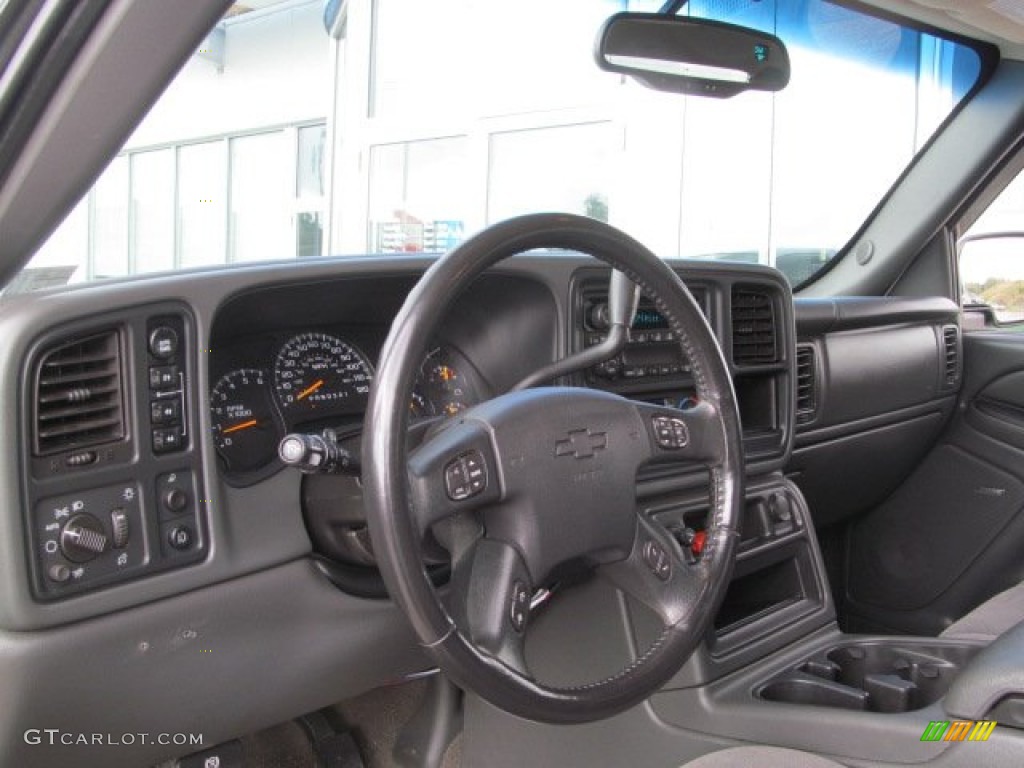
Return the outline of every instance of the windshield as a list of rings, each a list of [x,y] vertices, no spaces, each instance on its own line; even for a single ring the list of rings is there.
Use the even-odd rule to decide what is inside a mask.
[[[91,190],[16,280],[18,289],[201,266],[311,256],[445,251],[490,223],[527,212],[566,210],[616,224],[661,255],[771,263],[798,286],[841,251],[910,161],[980,77],[980,56],[972,49],[820,0],[691,0],[680,12],[774,32],[788,45],[792,66],[791,83],[779,94],[749,92],[723,101],[648,91],[625,77],[598,70],[592,54],[596,32],[606,17],[620,10],[658,11],[660,3],[601,0],[520,0],[514,3],[462,0],[249,1],[232,6]]]

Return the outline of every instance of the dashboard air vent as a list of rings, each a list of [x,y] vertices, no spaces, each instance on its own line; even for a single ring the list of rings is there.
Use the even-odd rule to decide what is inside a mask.
[[[775,320],[775,306],[771,293],[766,289],[756,287],[734,286],[731,299],[733,361],[738,366],[778,363]]]
[[[119,336],[115,330],[63,343],[46,351],[38,364],[34,385],[35,447],[37,456],[121,440],[125,433]]]
[[[943,326],[944,365],[943,372],[943,382],[945,387],[952,388],[956,386],[959,379],[960,365],[959,342],[959,328],[954,325]]]
[[[811,346],[799,346],[796,352],[796,424],[803,424],[812,421],[816,415],[817,403],[817,383],[815,357],[815,348]]]

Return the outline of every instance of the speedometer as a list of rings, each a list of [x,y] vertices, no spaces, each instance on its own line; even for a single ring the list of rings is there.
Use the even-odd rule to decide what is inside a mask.
[[[363,354],[351,344],[331,335],[313,332],[294,337],[283,346],[276,359],[274,371],[275,388],[280,401],[288,413],[301,415],[322,412],[326,414],[357,412],[365,408],[373,375],[372,368]]]

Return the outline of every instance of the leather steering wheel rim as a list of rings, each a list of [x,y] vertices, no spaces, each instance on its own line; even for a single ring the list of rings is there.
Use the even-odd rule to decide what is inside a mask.
[[[739,416],[730,372],[711,328],[679,276],[643,245],[609,225],[588,218],[564,214],[534,214],[504,221],[476,234],[431,266],[408,296],[387,337],[369,403],[363,441],[364,493],[374,551],[389,593],[405,613],[422,645],[452,681],[508,712],[534,720],[557,723],[589,722],[614,715],[650,696],[678,671],[707,633],[732,574],[743,498],[743,453]],[[654,299],[690,364],[698,397],[711,416],[688,428],[714,446],[713,459],[707,463],[710,478],[706,544],[699,563],[684,565],[673,553],[674,542],[642,521],[644,547],[655,546],[679,571],[686,570],[665,600],[673,605],[661,636],[629,666],[611,677],[579,687],[547,687],[480,648],[457,625],[430,582],[421,559],[422,536],[415,523],[417,504],[424,505],[410,488],[407,414],[415,373],[429,341],[454,298],[490,267],[508,256],[539,248],[557,248],[589,254],[624,273]],[[629,584],[645,578],[636,564],[644,558],[635,542]],[[659,414],[640,412],[646,427]],[[524,401],[511,404],[522,412],[532,406]],[[576,395],[571,391],[562,393],[569,403]],[[551,401],[560,395],[553,389],[546,397]]]

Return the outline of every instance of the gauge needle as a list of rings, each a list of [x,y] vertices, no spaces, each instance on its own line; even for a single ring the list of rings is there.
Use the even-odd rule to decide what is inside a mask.
[[[324,384],[324,379],[320,379],[301,392],[296,397],[296,401],[300,401],[319,390]]]
[[[250,419],[252,420],[245,421],[223,430],[221,434],[228,434],[254,427],[258,425],[258,419]]]

